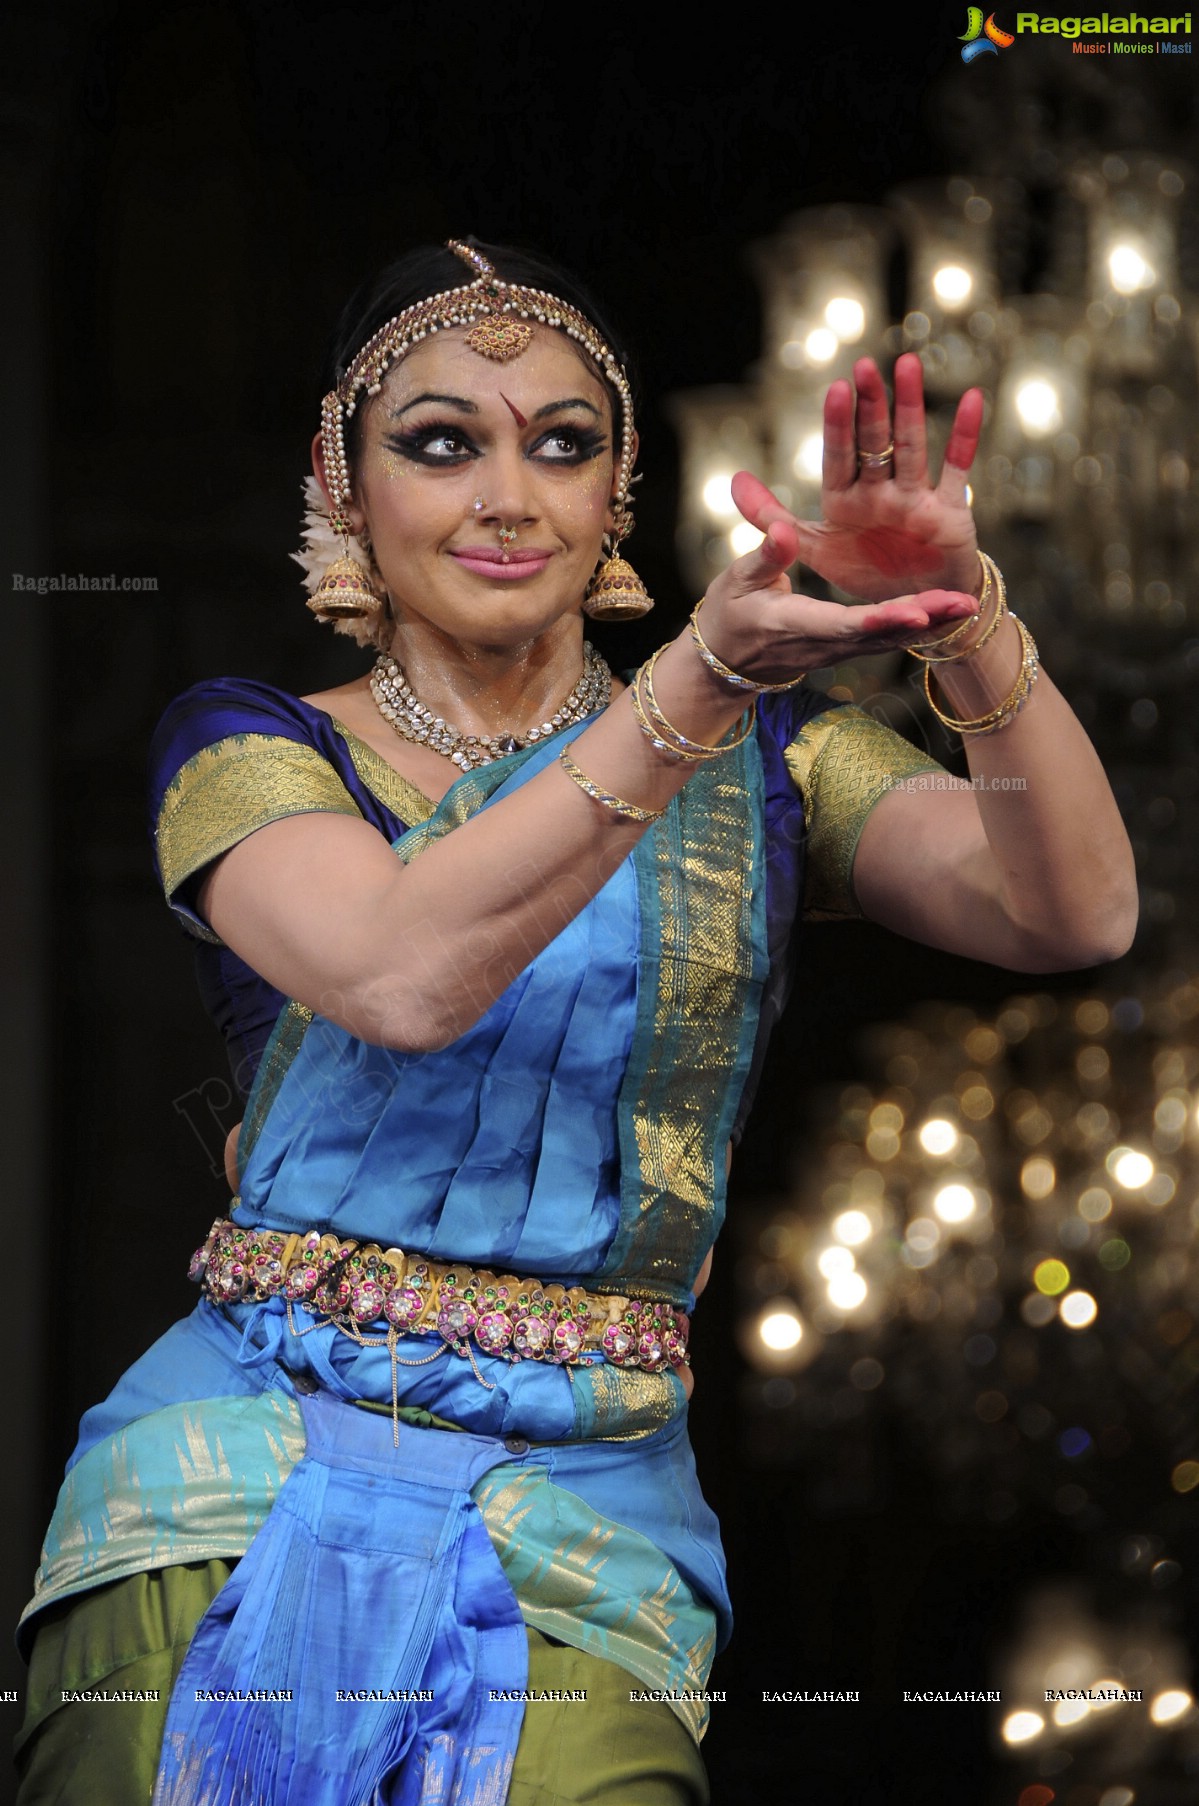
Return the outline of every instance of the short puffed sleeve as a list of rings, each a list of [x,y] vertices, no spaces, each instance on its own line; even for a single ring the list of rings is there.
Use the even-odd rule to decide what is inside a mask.
[[[861,917],[852,882],[854,859],[870,811],[893,786],[921,773],[939,773],[948,779],[945,769],[885,724],[854,705],[829,706],[806,721],[783,751],[787,769],[803,800],[808,837],[802,914],[809,920]]]
[[[169,706],[153,738],[150,761],[151,827],[158,871],[168,902],[191,933],[210,942],[219,939],[195,909],[197,877],[212,861],[258,829],[286,816],[315,812],[362,816],[338,769],[338,742],[328,719],[306,705],[266,685],[223,678],[194,687]]]

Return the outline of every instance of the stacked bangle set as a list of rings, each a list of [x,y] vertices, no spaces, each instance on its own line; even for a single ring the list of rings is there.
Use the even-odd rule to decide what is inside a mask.
[[[941,723],[966,737],[984,737],[1006,727],[1023,708],[1039,673],[1039,656],[1034,638],[1019,616],[1010,615],[1019,633],[1022,652],[1020,668],[1010,694],[994,708],[977,717],[962,719],[946,713],[937,702],[932,689],[933,666],[957,662],[971,656],[987,644],[1009,612],[1003,578],[993,560],[980,551],[978,555],[983,575],[978,616],[970,618],[935,641],[911,646],[910,651],[924,663],[924,690],[930,709]],[[977,639],[969,642],[966,638],[982,617],[992,596],[996,602],[990,618]]]

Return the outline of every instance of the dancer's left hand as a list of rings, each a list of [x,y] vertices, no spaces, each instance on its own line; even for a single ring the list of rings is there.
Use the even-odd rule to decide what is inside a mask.
[[[847,380],[832,383],[825,400],[822,521],[802,522],[787,511],[757,478],[739,472],[733,494],[743,514],[763,530],[774,519],[794,524],[802,562],[844,591],[870,602],[937,588],[978,594],[981,579],[974,523],[966,495],[967,477],[976,452],[983,414],[982,391],[969,389],[958,404],[939,481],[934,487],[928,470],[926,422],[920,359],[905,353],[895,363],[893,416],[881,374],[872,359],[860,359],[853,369],[857,395]],[[893,443],[893,456],[881,465],[863,464],[859,455],[882,454]]]

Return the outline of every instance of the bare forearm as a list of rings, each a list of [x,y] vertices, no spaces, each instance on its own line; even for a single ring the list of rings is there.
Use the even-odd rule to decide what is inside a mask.
[[[367,1041],[417,1053],[446,1044],[475,1023],[514,978],[592,899],[646,830],[588,796],[555,760],[512,795],[477,813],[404,866],[362,824],[339,817],[294,817],[261,830],[219,861],[201,891],[201,906],[219,935],[277,987]],[[640,730],[627,692],[571,743],[573,759],[596,785],[650,812],[665,808],[696,766],[668,762]],[[714,744],[746,707],[710,677],[688,644],[669,647],[658,661],[655,688],[665,712],[688,735]]]
[[[1016,970],[1053,970],[1099,963],[1126,950],[1136,923],[1136,888],[1130,845],[1104,772],[1085,732],[1050,678],[1042,671],[1018,715],[995,734],[965,737],[972,787],[930,796],[928,779],[914,778],[875,812],[864,833],[854,877],[866,913],[903,932]],[[1006,621],[978,655],[936,668],[936,689],[943,709],[962,719],[975,719],[1011,693],[1020,662],[1019,634]]]
[[[646,830],[588,796],[555,760],[511,797],[484,811],[428,849],[401,876],[385,915],[401,901],[403,953],[396,983],[413,957],[421,969],[422,1040],[438,1046],[457,1037],[486,1011],[510,982],[595,897]],[[636,718],[627,692],[570,745],[571,757],[596,785],[649,811],[664,810],[698,766],[666,761],[650,744]],[[665,712],[690,737],[714,744],[738,721],[747,703],[713,683],[688,645],[677,641],[658,661],[654,686]],[[386,1022],[378,1039],[392,1039]]]
[[[1003,730],[987,736],[966,736],[965,747],[982,823],[999,878],[1001,902],[1015,928],[1022,931],[1030,952],[1074,965],[1099,963],[1126,951],[1136,924],[1136,881],[1131,846],[1104,770],[1087,734],[1048,674],[1041,671],[1022,710]],[[1015,625],[1009,618],[976,657],[942,668],[944,692],[955,712],[972,717],[1009,694],[1019,670],[1022,650]]]

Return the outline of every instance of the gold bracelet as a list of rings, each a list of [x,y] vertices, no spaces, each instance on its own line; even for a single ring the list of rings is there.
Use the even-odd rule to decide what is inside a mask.
[[[979,550],[978,555],[983,574],[983,585],[977,614],[935,640],[912,645],[907,650],[927,664],[955,662],[971,656],[982,648],[997,630],[1008,609],[1005,583],[995,562]],[[953,650],[956,642],[976,627],[990,597],[993,587],[997,597],[996,609],[979,638],[969,645]]]
[[[561,764],[568,775],[585,794],[616,815],[638,824],[644,825],[659,820],[666,811],[662,810],[649,810],[628,802],[615,795],[604,790],[587,777],[571,756],[569,744],[563,746],[558,756]]]
[[[924,674],[924,686],[926,698],[933,713],[942,724],[966,736],[982,737],[994,733],[1007,726],[1023,708],[1039,673],[1039,654],[1033,637],[1020,618],[1013,614],[1009,617],[1017,627],[1022,647],[1021,666],[1009,696],[994,709],[977,718],[965,720],[950,716],[939,707],[932,694],[930,667],[926,664]]]
[[[761,694],[785,692],[803,683],[805,673],[784,682],[772,683],[760,681],[736,672],[729,667],[713,652],[704,639],[698,623],[699,614],[707,595],[696,604],[690,616],[690,630],[693,641],[705,665],[724,681],[736,688],[754,691]]]
[[[960,622],[948,632],[928,641],[915,643],[907,649],[912,655],[928,662],[947,662],[967,655],[966,649],[955,651],[949,650],[976,627],[985,610],[992,591],[992,569],[998,576],[998,570],[981,552],[977,550],[982,578],[982,585],[975,614]]]
[[[719,757],[743,744],[755,729],[757,698],[751,699],[745,725],[738,734],[735,727],[730,732],[733,736],[713,745],[694,740],[680,732],[666,717],[657,701],[653,686],[653,669],[665,648],[659,648],[637,672],[632,688],[632,703],[639,725],[655,749],[674,759],[694,763],[701,763]]]

